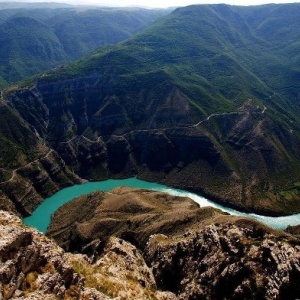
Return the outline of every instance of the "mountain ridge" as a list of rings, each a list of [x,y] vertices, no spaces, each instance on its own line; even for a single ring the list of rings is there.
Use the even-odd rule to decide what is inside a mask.
[[[165,10],[154,10],[138,9],[128,10],[124,9],[94,8],[74,7],[66,8],[43,8],[0,10],[0,21],[1,25],[0,36],[0,52],[1,56],[0,65],[0,74],[3,79],[4,83],[0,88],[12,83],[33,75],[43,72],[61,64],[73,61],[93,50],[99,47],[110,44],[115,44],[129,37],[169,11]]]
[[[285,44],[285,40],[276,40],[273,48],[268,47],[271,42],[254,33],[261,23],[253,25],[243,18],[246,11],[250,20],[260,10],[278,13],[286,9],[285,5],[270,5],[259,8],[244,8],[221,5],[200,5],[177,9],[140,33],[118,45],[101,49],[75,63],[57,68],[3,93],[8,105],[19,111],[22,116],[80,177],[93,180],[136,175],[143,179],[160,182],[200,193],[222,203],[242,210],[275,215],[299,212],[300,127],[298,98],[292,87],[297,85],[297,76],[286,85],[291,73],[275,73],[274,80],[270,80],[272,72],[278,68],[289,69],[291,57],[283,57],[278,51],[278,43]],[[289,26],[295,26],[295,18],[290,20]],[[295,13],[299,12],[299,5],[295,4],[294,8]],[[279,93],[283,87],[285,92]]]

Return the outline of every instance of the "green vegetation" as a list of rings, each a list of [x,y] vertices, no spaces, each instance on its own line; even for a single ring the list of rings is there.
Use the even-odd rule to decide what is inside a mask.
[[[135,174],[201,192],[207,196],[242,209],[254,209],[259,213],[300,211],[299,196],[292,184],[300,181],[300,109],[299,100],[300,58],[299,29],[300,4],[287,5],[269,5],[258,7],[240,7],[221,5],[202,5],[179,8],[125,41],[113,46],[102,47],[78,61],[59,67],[20,84],[21,89],[13,89],[8,93],[9,102],[30,125],[37,129],[40,135],[84,178],[102,178],[106,176],[126,176]],[[87,45],[94,45],[90,35],[83,34],[94,22],[89,23],[88,12],[71,13],[52,18],[49,24],[41,27],[45,31],[55,28],[55,36],[68,42],[62,49],[85,51],[85,47],[78,43],[85,35]],[[80,21],[81,37],[77,39],[75,35],[69,38],[60,24],[66,24],[70,33],[75,26],[75,19]],[[112,25],[119,24],[112,18],[112,10],[100,15]],[[67,144],[76,134],[79,138],[76,144]],[[123,28],[122,34],[132,28],[129,21],[127,29]],[[92,14],[97,20],[98,12]]]
[[[299,83],[295,81],[299,72],[294,66],[299,59],[299,44],[295,38],[300,30],[295,24],[299,5],[269,6],[258,8],[231,7],[223,5],[207,6],[195,6],[179,9],[128,41],[112,49],[107,48],[65,68],[59,68],[53,73],[46,74],[48,78],[57,78],[80,75],[86,76],[95,70],[104,76],[110,76],[113,67],[116,78],[114,82],[120,82],[118,76],[134,78],[143,74],[155,72],[159,69],[169,75],[171,81],[180,87],[190,99],[199,98],[200,105],[208,114],[217,110],[229,111],[241,104],[248,97],[262,101],[273,95],[274,88],[283,94],[286,102],[290,103],[290,94],[295,97],[294,92]],[[104,41],[102,36],[96,34],[106,35],[106,30],[94,27],[101,22],[102,28],[120,27],[122,22],[122,32],[128,32],[137,26],[132,21],[130,13],[136,16],[141,13],[139,29],[154,19],[155,12],[135,11],[131,12],[110,10],[106,11],[96,10],[77,12],[73,10],[69,11],[65,12],[43,21],[48,26],[34,26],[38,28],[53,30],[60,43],[65,42],[61,47],[73,59],[98,46],[95,41]],[[34,20],[23,17],[8,20],[9,28],[14,28],[14,23],[34,24]],[[277,37],[283,27],[289,28],[287,39]],[[17,31],[6,34],[12,37],[16,36]],[[286,20],[290,13],[293,17],[288,20],[290,24],[286,24]],[[61,49],[53,51],[58,57]],[[105,40],[104,45],[116,42]],[[276,97],[267,101],[279,102]],[[54,36],[46,40],[55,42]],[[132,34],[131,32],[119,40],[124,39]],[[53,62],[64,60],[59,57]],[[44,37],[50,33],[43,32]],[[86,43],[81,42],[84,36]],[[113,62],[112,67],[107,61]],[[295,39],[294,43],[287,42]],[[3,51],[11,53],[16,52],[12,51]],[[77,36],[73,31],[78,31]],[[273,19],[278,21],[272,23]]]
[[[111,44],[115,44],[126,39],[152,22],[161,16],[167,13],[168,11],[139,9],[134,10],[110,9],[78,9],[70,7],[57,9],[48,8],[32,9],[22,9],[0,10],[0,88],[29,76],[48,70],[53,67],[77,59],[100,46]]]
[[[91,264],[82,259],[77,259],[71,258],[70,261],[71,266],[74,268],[75,272],[81,275],[85,280],[85,286],[87,287],[94,288],[99,291],[108,296],[114,298],[116,297],[121,300],[132,299],[157,299],[155,292],[155,290],[150,287],[143,287],[138,280],[129,274],[124,278],[120,279],[115,275],[110,272],[108,267],[106,266],[91,265]],[[112,262],[114,262],[114,257],[112,257]]]
[[[18,80],[25,75],[34,74],[46,69],[54,66],[58,63],[68,59],[58,39],[49,27],[41,22],[29,17],[17,17],[9,20],[2,24],[0,32],[0,74],[4,77],[7,82],[13,82]]]
[[[34,135],[17,114],[10,108],[6,106],[0,106],[0,116],[1,114],[0,123],[0,168],[4,168],[1,173],[0,178],[1,176],[2,180],[8,179],[10,172],[3,170],[6,169],[13,169],[21,165],[23,165],[36,158],[38,141]]]
[[[274,40],[270,40],[270,36],[259,31],[262,25],[253,21],[249,16],[245,17],[244,8],[221,5],[210,6],[202,5],[178,9],[166,17],[161,19],[141,33],[111,49],[100,50],[78,62],[49,73],[45,76],[50,80],[73,76],[84,76],[96,72],[105,79],[114,73],[114,80],[110,82],[117,88],[126,88],[126,93],[135,93],[132,88],[136,90],[149,87],[153,82],[153,78],[149,74],[164,73],[168,78],[164,84],[171,83],[179,87],[194,104],[199,106],[209,115],[210,113],[231,111],[243,104],[244,100],[250,98],[278,109],[288,109],[291,114],[292,97],[296,98],[295,89],[298,85],[295,63],[299,57],[299,44],[292,46],[283,37],[279,40],[276,35]],[[276,15],[281,13],[285,6],[274,6],[270,5],[268,11]],[[292,23],[283,25],[286,27],[295,27],[296,19],[285,20]],[[287,52],[282,50],[288,44],[291,50]],[[257,14],[256,10],[249,9],[248,13]],[[294,11],[300,10],[299,5],[295,4]],[[134,88],[130,83],[134,80]],[[263,18],[262,23],[267,22]],[[289,34],[288,39],[292,38]]]

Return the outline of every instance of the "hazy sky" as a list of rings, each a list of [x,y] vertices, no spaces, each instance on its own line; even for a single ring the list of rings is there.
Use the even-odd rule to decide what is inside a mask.
[[[54,2],[66,2],[70,3],[71,2],[79,4],[101,4],[109,6],[133,6],[156,7],[165,7],[184,6],[192,4],[204,4],[224,3],[236,5],[257,5],[269,3],[285,3],[300,2],[300,0],[296,1],[290,0],[279,0],[275,1],[269,0],[226,0],[196,0],[172,0],[174,1],[169,0],[165,1],[159,0],[67,0],[63,1],[63,0],[53,1]]]

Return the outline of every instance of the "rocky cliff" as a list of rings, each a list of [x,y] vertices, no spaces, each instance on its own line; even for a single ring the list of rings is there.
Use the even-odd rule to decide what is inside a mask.
[[[1,232],[0,243],[1,270],[0,268],[0,288],[2,299],[20,298],[24,298],[35,295],[42,298],[46,297],[50,298],[50,295],[56,296],[62,299],[63,298],[71,297],[79,294],[83,287],[83,281],[65,261],[64,256],[64,251],[53,242],[37,232],[23,227],[20,219],[15,216],[1,210],[0,215]]]
[[[152,272],[137,249],[125,241],[114,238],[109,239],[101,254],[93,260],[84,255],[67,253],[54,242],[35,230],[24,227],[20,219],[14,215],[0,210],[0,298],[4,300],[9,299],[27,300],[42,299],[60,299],[105,300],[114,298],[123,299],[154,299],[169,300],[176,299],[175,295],[170,292],[157,291],[155,282]]]
[[[0,127],[0,208],[17,212],[23,215],[29,215],[44,199],[62,188],[73,184],[82,182],[82,180],[70,170],[61,157],[56,151],[46,145],[44,139],[26,122],[22,118],[19,113],[12,109],[4,100],[1,91],[0,106],[0,114],[1,114]]]
[[[117,240],[119,244],[132,242],[141,253],[152,270],[157,287],[162,290],[174,293],[178,299],[297,299],[300,295],[300,290],[297,283],[300,279],[300,243],[298,239],[282,231],[274,230],[256,221],[247,218],[230,216],[212,208],[200,208],[189,200],[154,192],[125,189],[120,188],[108,193],[96,193],[79,198],[61,208],[54,216],[48,232],[60,244],[70,250],[84,252],[95,261],[104,254],[110,256],[106,248],[111,242],[110,235],[117,235],[128,241]],[[110,268],[120,271],[120,262]],[[117,261],[114,257],[110,262]]]
[[[80,250],[86,254],[64,252],[56,243],[35,230],[23,226],[20,219],[11,213],[0,211],[0,294],[3,299],[31,300],[36,299],[81,299],[85,300],[128,299],[155,299],[159,300],[196,299],[296,299],[300,297],[299,281],[300,277],[300,240],[282,231],[273,230],[251,219],[230,216],[210,208],[199,208],[188,199],[181,199],[155,192],[120,189],[104,196],[102,192],[91,195],[91,205],[85,209],[75,200],[74,210],[70,212],[70,220],[64,221],[67,216],[60,211],[53,221],[62,221],[62,228],[56,225],[50,228],[63,231],[52,235],[58,238],[59,243],[72,250]],[[67,242],[70,237],[71,243]]]
[[[151,236],[146,252],[147,260],[153,268],[153,273],[160,288],[169,290],[177,294],[179,299],[297,299],[300,295],[300,291],[298,283],[300,278],[300,250],[299,241],[295,244],[286,237],[277,237],[266,230],[259,228],[254,223],[241,220],[234,224],[230,223],[213,225],[208,226],[199,231],[189,232],[182,236],[174,238],[158,235]]]

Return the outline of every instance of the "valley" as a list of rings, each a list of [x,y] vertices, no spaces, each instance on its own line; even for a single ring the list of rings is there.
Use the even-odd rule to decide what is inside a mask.
[[[98,180],[136,176],[142,179],[158,182],[201,194],[224,205],[248,212],[274,216],[290,214],[299,212],[299,171],[300,163],[299,142],[299,100],[294,88],[298,86],[296,65],[297,57],[296,52],[281,52],[279,42],[285,47],[285,40],[271,39],[266,32],[260,30],[260,21],[253,19],[257,12],[255,8],[243,8],[218,5],[208,6],[203,5],[177,9],[130,39],[111,48],[103,48],[77,62],[57,68],[38,77],[4,91],[3,96],[8,106],[13,108],[66,163],[69,168],[82,178],[89,180]],[[290,11],[299,12],[299,5],[270,5],[263,9],[265,14],[283,15]],[[294,28],[296,19],[285,20]],[[286,38],[293,38],[294,34]]]

